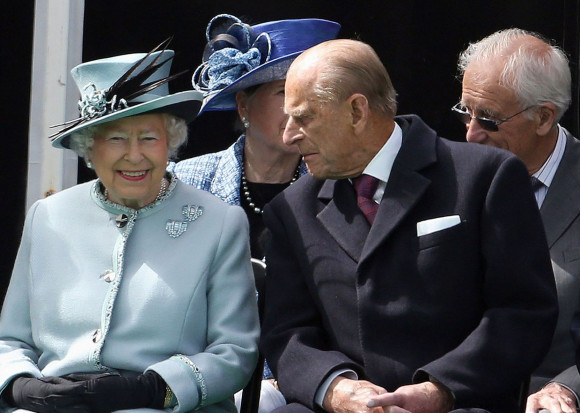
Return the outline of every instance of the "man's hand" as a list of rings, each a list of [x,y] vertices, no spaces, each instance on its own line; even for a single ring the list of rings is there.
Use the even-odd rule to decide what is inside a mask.
[[[367,381],[357,380],[353,380],[340,376],[333,380],[323,400],[323,406],[326,411],[332,413],[382,413],[382,409],[378,408],[369,408],[367,404],[371,397],[381,394],[386,393],[386,390]]]
[[[566,388],[556,383],[550,383],[539,391],[528,396],[526,407],[526,413],[536,413],[541,409],[548,409],[552,413],[576,413],[576,399],[573,393]]]
[[[386,393],[370,398],[368,405],[370,407],[382,407],[385,413],[405,412],[422,413],[446,413],[452,408],[453,402],[453,398],[447,389],[441,384],[430,382],[425,382],[417,384],[403,386],[391,393]]]

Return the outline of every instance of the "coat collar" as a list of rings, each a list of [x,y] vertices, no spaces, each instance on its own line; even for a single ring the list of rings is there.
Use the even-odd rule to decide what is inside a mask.
[[[566,147],[561,161],[540,210],[544,224],[549,247],[551,248],[558,238],[563,234],[570,224],[580,213],[580,142],[572,136],[569,132],[565,130],[566,138]]]
[[[323,183],[318,195],[319,199],[328,205],[317,215],[319,220],[342,248],[356,261],[361,262],[373,252],[392,232],[419,200],[431,182],[420,173],[423,168],[436,162],[437,158],[435,150],[437,139],[436,133],[431,129],[418,117],[413,115],[395,117],[403,132],[403,142],[395,161],[372,229],[356,204],[356,196],[353,188],[348,180],[328,180]]]
[[[243,133],[235,143],[225,150],[216,167],[216,171],[210,187],[209,192],[213,193],[226,202],[233,205],[240,205],[240,189],[241,173],[243,162],[243,156],[245,140],[245,136]]]

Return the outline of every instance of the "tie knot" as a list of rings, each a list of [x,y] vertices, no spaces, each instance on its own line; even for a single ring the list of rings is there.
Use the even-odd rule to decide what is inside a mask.
[[[379,183],[379,179],[369,175],[363,174],[358,177],[354,178],[353,181],[354,187],[358,197],[369,199],[372,199],[377,189]]]

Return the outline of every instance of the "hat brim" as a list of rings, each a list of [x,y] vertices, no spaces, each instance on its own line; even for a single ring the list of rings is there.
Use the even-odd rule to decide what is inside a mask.
[[[267,62],[254,69],[240,77],[225,88],[210,94],[205,98],[199,114],[205,111],[218,111],[235,110],[237,107],[235,96],[237,92],[248,88],[254,86],[278,80],[282,80],[286,78],[287,71],[292,63],[303,51],[299,51]]]
[[[67,130],[60,134],[53,137],[52,146],[58,148],[63,148],[70,149],[70,136],[75,133],[83,129],[130,116],[141,115],[153,113],[168,113],[184,119],[188,124],[197,116],[202,104],[203,94],[197,91],[184,91],[155,99],[119,110],[106,115],[83,122],[70,129]]]

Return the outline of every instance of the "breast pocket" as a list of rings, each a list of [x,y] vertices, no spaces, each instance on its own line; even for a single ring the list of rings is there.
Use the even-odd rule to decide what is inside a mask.
[[[453,241],[461,237],[464,231],[466,223],[462,222],[459,224],[451,227],[418,237],[419,245],[419,250],[423,250],[429,248],[442,244]]]

